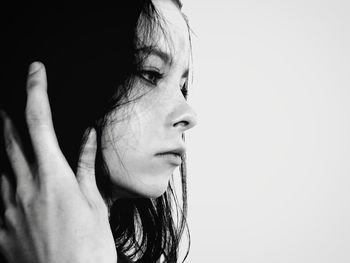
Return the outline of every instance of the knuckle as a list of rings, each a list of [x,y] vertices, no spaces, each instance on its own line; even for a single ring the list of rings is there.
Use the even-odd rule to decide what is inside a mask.
[[[29,107],[27,106],[25,111],[26,115],[26,119],[28,126],[32,127],[36,127],[37,126],[42,125],[43,120],[42,111],[39,109],[34,109],[31,107]]]
[[[39,121],[47,117],[49,110],[49,105],[47,92],[41,89],[31,89],[31,92],[28,94],[26,108],[25,107],[26,118],[34,122]]]
[[[83,173],[87,173],[86,176],[90,176],[90,174],[94,173],[94,165],[90,162],[89,162],[86,160],[81,160],[78,164],[77,166],[78,170],[83,171]]]
[[[27,86],[28,88],[32,88],[40,84],[40,80],[37,78],[33,76],[31,77],[29,77],[27,81]]]

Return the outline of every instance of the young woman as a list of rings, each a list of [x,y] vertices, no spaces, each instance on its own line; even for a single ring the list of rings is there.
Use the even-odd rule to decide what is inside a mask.
[[[184,132],[196,125],[196,115],[186,100],[189,75],[191,46],[188,25],[177,0],[133,0],[120,2],[117,9],[90,10],[86,12],[60,11],[34,12],[35,8],[6,16],[4,33],[7,46],[2,65],[1,112],[3,140],[1,147],[1,187],[0,250],[9,262],[37,263],[92,262],[177,262],[180,239],[186,226],[186,181]],[[172,174],[176,168],[180,168],[182,179],[182,202],[177,201],[173,186]],[[30,63],[28,74],[23,73]]]

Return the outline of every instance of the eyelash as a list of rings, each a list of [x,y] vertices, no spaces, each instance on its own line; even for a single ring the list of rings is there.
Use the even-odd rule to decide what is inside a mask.
[[[185,99],[187,99],[188,95],[188,92],[187,81],[186,81],[181,88],[181,91]]]
[[[141,70],[139,73],[140,77],[147,82],[152,85],[156,86],[161,79],[163,78],[164,74],[161,73],[154,70]],[[146,77],[147,76],[149,77]]]
[[[164,74],[159,72],[155,70],[142,70],[140,71],[139,72],[139,76],[148,83],[154,86],[157,86],[160,80],[163,78]],[[181,91],[185,99],[187,99],[188,94],[187,83],[186,81],[181,88]]]

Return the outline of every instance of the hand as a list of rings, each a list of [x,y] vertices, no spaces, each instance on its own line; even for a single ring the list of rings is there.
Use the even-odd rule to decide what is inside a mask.
[[[12,186],[6,174],[1,175],[1,197],[4,207],[4,215],[0,217],[0,250],[10,262],[27,263],[117,263],[117,254],[108,219],[108,209],[97,188],[95,179],[94,168],[96,149],[96,132],[92,129],[80,155],[76,177],[68,164],[59,147],[53,126],[47,92],[47,85],[45,68],[41,63],[35,62],[31,65],[27,83],[27,92],[26,119],[36,161],[33,165],[28,162],[20,143],[20,139],[9,117],[2,113],[6,151],[13,169],[16,185]]]

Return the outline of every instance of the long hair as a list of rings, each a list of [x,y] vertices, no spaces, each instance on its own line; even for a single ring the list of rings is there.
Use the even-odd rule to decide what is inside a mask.
[[[96,165],[95,163],[97,184],[102,195],[110,204],[110,224],[119,256],[126,256],[134,262],[156,262],[161,259],[167,262],[177,262],[181,237],[184,232],[188,233],[186,222],[187,202],[186,175],[186,162],[184,158],[180,168],[182,184],[182,199],[178,201],[172,180],[163,196],[156,198],[126,198],[113,202],[108,199],[111,194],[108,170],[104,161],[101,148],[101,133],[107,122],[106,115],[130,102],[128,98],[133,86],[133,80],[141,60],[136,55],[137,44],[140,39],[138,32],[142,32],[143,37],[151,36],[157,26],[166,34],[161,15],[157,11],[151,0],[134,0],[132,1],[120,1],[116,9],[95,9],[82,12],[49,10],[39,13],[33,9],[8,13],[4,20],[3,40],[6,48],[2,50],[1,73],[2,86],[0,96],[0,107],[10,115],[24,140],[24,149],[30,154],[31,147],[24,121],[26,71],[31,61],[41,61],[46,65],[48,77],[48,91],[55,129],[61,149],[72,168],[76,168],[80,149],[86,140],[86,129],[95,128],[98,134]],[[181,9],[180,1],[172,1]],[[8,169],[5,164],[1,163],[1,169]],[[5,159],[3,151],[0,156]],[[189,248],[189,237],[188,246],[186,256]]]

